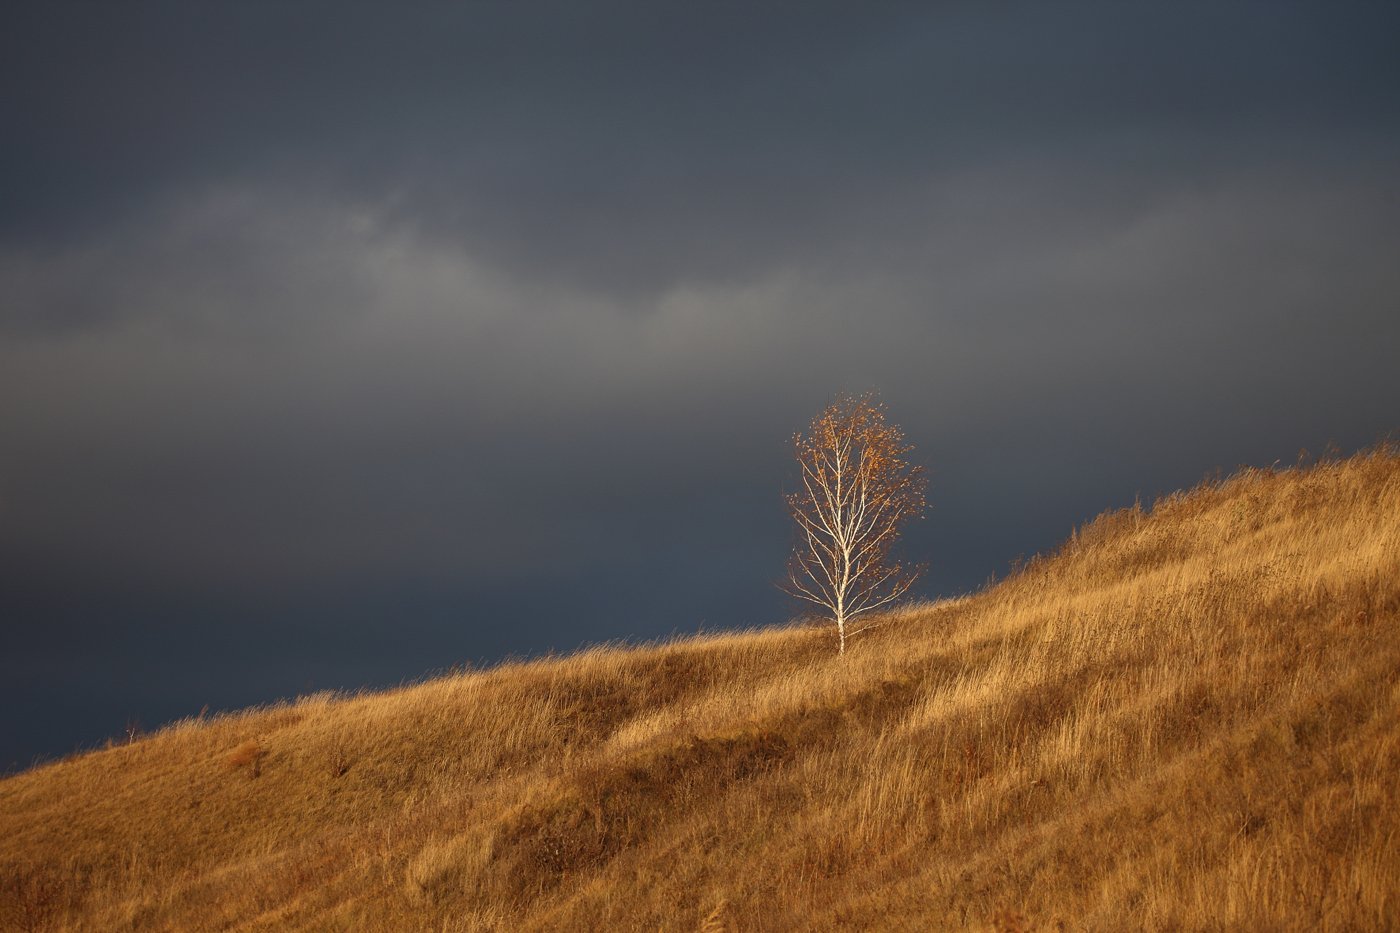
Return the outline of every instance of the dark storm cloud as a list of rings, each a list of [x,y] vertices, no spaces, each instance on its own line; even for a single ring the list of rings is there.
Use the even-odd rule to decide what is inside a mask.
[[[119,730],[104,705],[151,720],[316,687],[391,682],[465,657],[486,659],[598,639],[774,621],[788,610],[770,588],[788,541],[778,493],[787,468],[784,441],[834,390],[879,388],[933,469],[935,514],[907,542],[933,564],[929,593],[965,591],[1020,553],[1048,547],[1093,512],[1196,481],[1208,468],[1291,457],[1302,444],[1364,444],[1395,424],[1400,338],[1400,63],[1395,14],[1383,6],[1082,7],[803,7],[801,12],[606,6],[415,8],[335,5],[30,6],[0,34],[0,593],[9,699],[38,711],[84,701],[0,742],[18,756]]]
[[[851,215],[899,206],[910,187],[940,170],[996,159],[1057,157],[1083,164],[1086,146],[1117,174],[1151,171],[1189,177],[1221,161],[1314,144],[1314,133],[1366,136],[1393,113],[1393,88],[1400,83],[1392,17],[1377,8],[1331,11],[1285,4],[1236,6],[1189,17],[1153,8],[1010,9],[957,5],[921,12],[895,7],[805,6],[803,15],[746,5],[690,10],[641,6],[435,7],[408,14],[385,7],[245,5],[215,13],[185,4],[85,8],[62,17],[38,6],[8,32],[6,124],[23,145],[7,147],[4,170],[5,231],[29,243],[41,229],[55,235],[221,179],[291,178],[344,197],[392,201],[405,222],[450,230],[471,252],[532,275],[558,275],[619,289],[662,286],[675,278],[755,272],[774,258],[799,258],[812,238],[843,230]]]

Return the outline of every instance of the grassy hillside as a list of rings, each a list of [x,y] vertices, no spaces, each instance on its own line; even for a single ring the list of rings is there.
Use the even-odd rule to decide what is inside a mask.
[[[1106,514],[1014,577],[974,597],[902,610],[837,659],[829,631],[802,627],[693,639],[642,649],[608,649],[454,676],[378,695],[323,697],[173,726],[136,742],[63,761],[0,781],[0,929],[740,930],[854,928],[1126,929],[1130,928],[1355,929],[1400,927],[1400,454],[1382,451],[1302,470],[1250,471],[1140,509]]]

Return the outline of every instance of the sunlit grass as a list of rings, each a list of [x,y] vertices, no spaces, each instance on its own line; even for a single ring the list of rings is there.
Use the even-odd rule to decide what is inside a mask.
[[[836,655],[831,631],[807,626],[709,636],[632,649],[613,647],[453,676],[381,694],[313,697],[244,713],[178,723],[155,734],[0,781],[0,929],[746,930],[878,927],[1354,929],[1396,927],[1400,910],[1400,456],[1385,450],[1303,470],[1249,471],[1141,509],[1106,514],[1009,580],[970,598],[907,607]]]

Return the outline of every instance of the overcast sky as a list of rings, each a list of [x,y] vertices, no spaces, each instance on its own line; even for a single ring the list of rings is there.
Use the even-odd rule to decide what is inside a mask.
[[[451,665],[694,630],[780,623],[800,610],[774,589],[791,541],[780,493],[791,478],[789,440],[836,392],[878,390],[931,472],[930,517],[906,535],[905,553],[931,565],[922,596],[972,591],[1018,556],[1048,549],[1097,512],[1195,483],[1213,469],[1294,460],[1300,447],[1356,449],[1400,424],[1400,7],[1390,3],[1244,4],[655,4],[34,4],[9,4],[0,33],[0,756],[0,770],[182,716],[324,689],[391,684]]]

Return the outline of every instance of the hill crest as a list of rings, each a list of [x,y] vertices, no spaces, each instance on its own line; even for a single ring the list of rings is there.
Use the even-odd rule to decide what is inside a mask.
[[[1384,448],[1305,469],[1249,470],[1141,508],[1106,513],[1009,579],[969,598],[904,607],[838,657],[826,628],[794,626],[503,665],[377,694],[327,695],[171,726],[141,740],[50,764],[0,781],[0,927],[22,929],[569,929],[1078,928],[1359,928],[1400,924],[1400,818],[1393,781],[1400,761],[1400,453]]]

